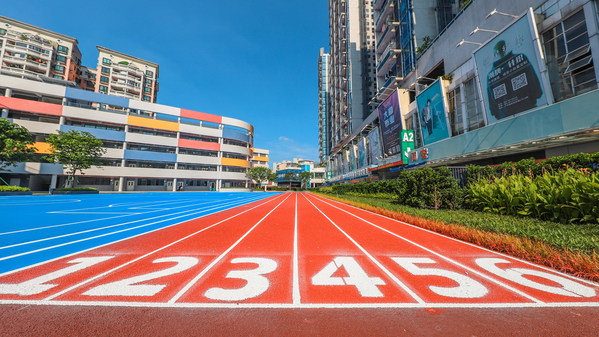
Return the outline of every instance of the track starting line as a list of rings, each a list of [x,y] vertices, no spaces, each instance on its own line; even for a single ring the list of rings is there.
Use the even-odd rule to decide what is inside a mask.
[[[509,308],[532,307],[599,307],[599,285],[537,265],[475,246],[381,216],[306,193],[286,193],[115,242],[84,250],[0,275],[0,304],[88,306],[228,308]]]

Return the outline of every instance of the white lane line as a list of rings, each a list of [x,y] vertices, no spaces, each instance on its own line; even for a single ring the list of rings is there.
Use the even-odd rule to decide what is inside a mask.
[[[34,250],[20,253],[0,258],[0,261],[11,259],[13,258],[31,254],[56,248],[72,244],[86,241],[98,238],[120,233],[136,229],[141,228],[171,220],[180,218],[187,217],[207,211],[216,209],[220,208],[224,206],[239,205],[239,206],[244,205],[239,203],[232,203],[230,204],[225,204],[217,206],[213,208],[205,209],[201,211],[189,213],[190,211],[181,212],[150,218],[151,219],[166,217],[168,216],[169,218],[162,220],[149,223],[120,230],[109,233],[99,235],[55,245]],[[188,213],[175,217],[170,217],[172,214]],[[148,218],[143,220],[149,220]]]
[[[532,308],[599,308],[599,302],[570,302],[548,303],[429,303],[319,303],[303,303],[298,305],[290,303],[193,303],[141,302],[123,302],[117,301],[113,302],[103,301],[56,301],[34,300],[0,300],[0,305],[26,305],[49,306],[75,306],[86,307],[90,306],[117,307],[165,308],[211,308],[234,309],[350,309],[354,308],[375,309],[384,309],[388,308],[405,309],[426,309],[430,308],[449,309],[455,308],[460,309],[487,309]]]
[[[81,202],[81,200],[73,199],[75,200],[61,200],[47,201],[41,202],[21,203],[6,203],[4,202],[0,203],[0,207],[5,206],[33,206],[38,205],[55,204],[59,204],[72,203]]]
[[[260,224],[273,212],[284,202],[289,198],[289,194],[287,197],[278,204],[261,219],[254,225],[242,236],[232,245],[225,251],[215,259],[206,267],[195,277],[188,283],[173,297],[167,303],[174,303],[178,300],[195,284],[213,267],[219,262]]]
[[[434,255],[450,263],[460,267],[473,273],[493,283],[509,290],[534,302],[539,303],[545,303],[538,299],[504,283],[489,276],[477,270],[467,266],[459,262],[423,246],[399,235],[386,229],[379,226],[348,211],[331,204],[323,200],[318,200],[321,202],[327,204],[348,214],[372,226],[398,238],[413,245]]]
[[[514,261],[516,261],[562,276],[577,281],[597,287],[599,287],[599,283],[592,282],[592,281],[570,275],[551,268],[528,261],[503,253],[496,251],[468,242],[464,241],[427,229],[408,223],[395,219],[370,211],[329,199],[311,194],[313,196],[319,200],[326,200],[332,202],[374,215],[386,219],[423,231],[467,245],[493,254],[502,256]]]
[[[350,236],[344,231],[333,221],[321,210],[304,195],[303,195],[305,199],[325,217],[330,222],[343,234],[365,255],[381,270],[394,282],[401,288],[405,291],[416,301],[421,304],[427,303],[422,299],[412,290],[408,286],[402,282],[385,267],[369,253],[359,244]]]
[[[8,232],[0,233],[0,236],[5,235],[25,232],[53,228],[68,226],[85,223],[100,221],[118,218],[123,217],[136,215],[141,214],[146,214],[153,213],[159,211],[148,211],[150,212],[139,213],[135,213],[110,217],[81,221],[63,224],[47,226],[27,229],[19,230]],[[208,202],[195,204],[193,205],[188,205],[173,207],[164,209],[160,209],[163,211],[176,209],[188,207],[192,207],[201,205],[205,205],[217,202],[223,202],[221,201],[210,201]],[[229,199],[232,201],[240,198]]]
[[[2,273],[0,273],[0,277],[2,277],[19,272],[26,270],[35,268],[52,262],[81,254],[97,249],[114,244],[135,238],[141,236],[165,229],[179,225],[186,222],[203,218],[212,215],[225,211],[239,206],[233,206],[233,207],[220,210],[214,213],[206,214],[190,220],[189,219],[180,221],[164,227],[159,228],[146,232],[141,233],[128,237],[109,242],[75,252],[57,257],[37,263],[20,268],[12,270]]]
[[[257,205],[244,211],[238,213],[230,217],[215,223],[198,231],[170,243],[151,252],[145,254],[116,267],[115,267],[110,270],[100,274],[96,275],[91,278],[81,282],[62,291],[47,297],[42,301],[50,301],[55,298],[82,286],[116,271],[127,266],[172,246],[218,225],[261,206],[265,205],[277,199],[279,196],[276,197],[265,202]]]
[[[72,209],[64,210],[52,211],[46,212],[52,214],[72,214],[70,213],[79,214],[84,214],[89,212],[83,212],[88,210],[91,215],[97,213],[89,210],[107,209],[116,208],[137,209],[143,209],[147,207],[152,207],[151,209],[158,209],[153,207],[165,206],[176,204],[187,203],[193,202],[193,199],[185,199],[183,200],[169,201],[163,200],[159,200],[146,203],[144,202],[133,202],[118,204],[113,204],[102,206],[83,208]],[[133,207],[126,207],[131,206]]]
[[[301,299],[299,287],[299,263],[298,258],[299,260],[298,251],[298,220],[297,197],[297,193],[295,193],[295,200],[294,223],[294,234],[293,257],[293,288],[292,292],[293,304],[297,305],[301,303]]]
[[[144,221],[149,220],[157,219],[174,215],[186,213],[190,213],[198,210],[198,207],[191,210],[187,210],[175,213],[171,213],[154,217],[146,218],[127,222],[118,224],[111,225],[102,227],[94,228],[88,230],[70,233],[65,234],[57,236],[51,237],[14,244],[0,247],[0,250],[5,249],[41,242],[77,235],[88,233],[101,230],[123,226]],[[201,211],[215,209],[213,208],[203,208],[205,209],[200,209]],[[170,208],[173,209],[186,207],[190,206],[179,206],[181,207]],[[238,202],[231,201],[230,205]],[[228,204],[223,204],[216,207],[224,206]],[[0,258],[1,262],[4,258]]]

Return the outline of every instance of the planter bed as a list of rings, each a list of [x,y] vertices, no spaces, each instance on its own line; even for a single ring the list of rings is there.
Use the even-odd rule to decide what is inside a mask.
[[[99,194],[99,191],[95,190],[97,191],[58,191],[54,190],[51,194],[56,195],[75,194]]]
[[[30,191],[17,191],[15,192],[0,192],[0,196],[12,196],[27,195],[31,195],[34,193]]]

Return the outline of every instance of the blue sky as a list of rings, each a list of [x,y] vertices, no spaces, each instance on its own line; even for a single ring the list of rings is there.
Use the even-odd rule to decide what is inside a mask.
[[[328,5],[326,0],[300,0],[134,1],[77,1],[65,0],[60,2],[40,1],[15,1],[9,6],[3,6],[1,15],[77,38],[85,66],[95,67],[97,62],[96,44],[158,63],[160,67],[158,103],[240,119],[252,123],[255,128],[254,146],[271,150],[271,163],[298,157],[318,161],[318,117],[317,62],[320,47],[328,48]]]

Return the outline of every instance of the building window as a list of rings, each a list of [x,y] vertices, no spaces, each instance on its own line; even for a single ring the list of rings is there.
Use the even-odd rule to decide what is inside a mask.
[[[99,87],[99,91],[103,93],[106,93],[108,91],[108,87],[103,85],[100,85]]]
[[[94,85],[91,81],[87,80],[86,82],[86,86],[89,87],[94,87]]]
[[[103,83],[108,83],[109,79],[107,76],[101,76],[100,78],[100,82]]]
[[[59,45],[58,45],[57,49],[58,53],[67,54],[68,54],[69,50],[69,48],[65,46]]]
[[[58,73],[64,73],[65,71],[65,67],[61,65],[55,65],[54,67],[54,71]]]
[[[464,133],[463,113],[460,95],[461,95],[461,90],[459,86],[456,89],[448,93],[449,118],[452,132],[452,136],[456,136],[460,134]]]
[[[53,78],[62,80],[65,78],[63,76],[57,75],[56,74],[52,76],[54,77]]]
[[[146,76],[151,77],[149,78],[153,78],[153,72],[149,70],[146,70]]]
[[[104,65],[111,65],[111,60],[107,58],[103,58],[102,63]]]
[[[559,101],[593,90],[597,88],[597,83],[585,19],[583,9],[574,14],[542,34],[543,38],[547,67],[552,91],[555,101]]]
[[[7,29],[1,29],[0,27],[0,35],[5,35],[7,31],[5,30]]]
[[[144,87],[144,93],[151,93],[151,88],[147,87]]]
[[[475,79],[473,78],[463,83],[462,87],[463,93],[463,102],[464,106],[467,116],[467,125],[468,131],[474,130],[484,126],[485,125],[481,106],[478,92],[479,93]]]
[[[147,95],[143,95],[143,101],[150,101],[151,99],[151,97]]]
[[[57,62],[66,63],[66,57],[61,55],[56,55],[56,60]]]
[[[151,79],[147,79],[146,77],[145,82],[145,84],[148,85],[152,85],[153,80]]]
[[[110,69],[106,67],[101,67],[101,73],[104,74],[108,74],[110,73]]]

